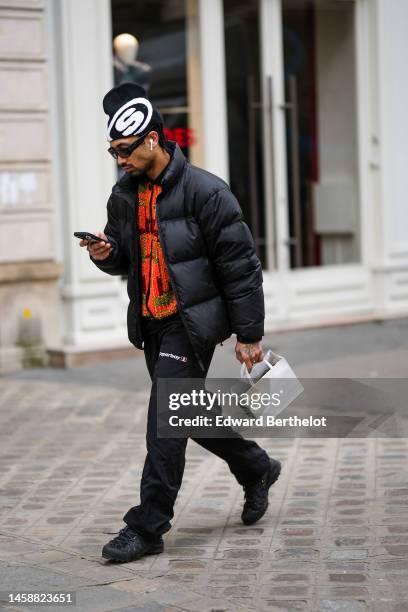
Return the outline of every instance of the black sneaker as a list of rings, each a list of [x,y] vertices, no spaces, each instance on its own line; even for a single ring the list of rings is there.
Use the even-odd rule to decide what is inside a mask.
[[[279,477],[281,470],[281,463],[275,459],[271,459],[269,469],[260,480],[251,485],[244,487],[245,497],[245,501],[241,517],[244,524],[249,525],[253,524],[259,520],[266,512],[268,505],[268,494],[270,486],[275,483]]]
[[[130,527],[127,526],[119,531],[119,535],[106,544],[102,550],[102,557],[106,559],[124,562],[133,561],[139,559],[145,555],[158,554],[164,551],[163,538],[160,536],[154,539],[147,539],[134,532]]]

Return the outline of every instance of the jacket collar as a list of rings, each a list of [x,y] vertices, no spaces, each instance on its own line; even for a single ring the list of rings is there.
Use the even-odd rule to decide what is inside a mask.
[[[181,149],[177,143],[173,141],[168,141],[168,149],[171,156],[171,160],[165,169],[161,182],[164,191],[166,191],[171,187],[178,181],[182,174],[186,163],[186,159]]]
[[[161,175],[161,184],[164,192],[170,189],[178,181],[182,174],[186,163],[186,159],[178,144],[173,141],[167,141],[167,147],[171,156],[171,160]],[[124,196],[128,203],[133,205],[134,201],[134,195],[137,191],[140,180],[140,177],[133,177],[130,175],[125,174],[116,184],[113,189],[113,193]]]

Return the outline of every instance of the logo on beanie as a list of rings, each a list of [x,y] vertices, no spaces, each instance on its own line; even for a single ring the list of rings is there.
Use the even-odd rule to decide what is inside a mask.
[[[147,127],[152,117],[153,111],[151,103],[145,98],[135,98],[126,103],[119,108],[114,115],[108,125],[108,140],[139,134]]]

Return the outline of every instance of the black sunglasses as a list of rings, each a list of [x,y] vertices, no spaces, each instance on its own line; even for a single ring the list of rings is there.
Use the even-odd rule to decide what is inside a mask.
[[[108,151],[114,159],[118,159],[118,157],[124,158],[128,158],[134,150],[144,142],[146,135],[144,135],[135,141],[135,142],[128,146],[124,146],[120,145],[116,148],[112,147],[109,148]]]

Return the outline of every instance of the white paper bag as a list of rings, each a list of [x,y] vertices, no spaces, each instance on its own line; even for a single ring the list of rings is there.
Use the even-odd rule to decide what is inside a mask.
[[[276,416],[291,404],[305,389],[298,379],[295,373],[286,359],[270,350],[268,350],[262,362],[255,364],[254,365],[250,374],[244,362],[241,367],[241,380],[247,381],[249,385],[246,395],[252,396],[256,393],[268,393],[275,401],[255,409],[252,404],[247,405],[252,416],[268,415]]]

